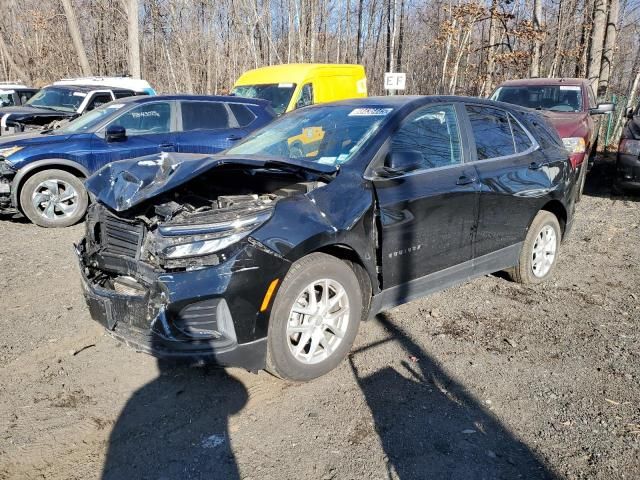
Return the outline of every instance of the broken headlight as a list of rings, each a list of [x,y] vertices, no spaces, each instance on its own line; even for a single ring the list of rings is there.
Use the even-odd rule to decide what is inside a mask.
[[[177,259],[203,256],[215,253],[225,249],[247,236],[270,218],[273,209],[269,208],[254,212],[250,215],[239,217],[233,220],[195,224],[188,223],[180,224],[163,224],[158,227],[158,232],[161,239],[157,246],[157,254],[166,259]]]

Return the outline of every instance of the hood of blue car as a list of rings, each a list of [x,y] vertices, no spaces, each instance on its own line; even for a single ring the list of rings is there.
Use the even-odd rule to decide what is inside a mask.
[[[13,146],[20,146],[24,147],[61,142],[66,141],[73,135],[71,134],[58,134],[54,131],[50,133],[40,133],[42,132],[33,133],[19,134],[0,137],[0,148],[3,148]]]
[[[212,169],[226,165],[234,165],[258,168],[272,168],[306,170],[322,174],[332,174],[338,169],[334,166],[319,164],[303,160],[289,159],[275,159],[270,157],[250,158],[241,158],[223,155],[182,154],[165,152],[160,154],[114,162],[107,165],[86,180],[85,185],[88,191],[100,202],[115,211],[124,211],[184,184],[198,176]]]

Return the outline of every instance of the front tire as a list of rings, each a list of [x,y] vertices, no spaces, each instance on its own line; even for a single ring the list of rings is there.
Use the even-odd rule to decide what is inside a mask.
[[[88,206],[88,197],[82,180],[67,171],[52,169],[39,172],[28,178],[22,187],[20,194],[20,208],[28,219],[36,225],[49,228],[59,228],[73,225],[82,219]]]
[[[362,293],[355,273],[346,263],[332,256],[321,253],[313,253],[295,262],[284,279],[274,302],[270,318],[268,340],[267,371],[281,378],[294,381],[309,381],[325,374],[332,370],[346,357],[356,337],[362,315]]]
[[[521,250],[518,264],[509,272],[513,280],[522,284],[536,284],[544,281],[551,277],[556,267],[562,232],[557,217],[551,212],[542,210],[538,212],[531,224]]]

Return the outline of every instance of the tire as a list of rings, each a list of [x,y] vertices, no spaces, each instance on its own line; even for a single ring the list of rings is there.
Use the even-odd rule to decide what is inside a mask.
[[[585,186],[589,160],[587,158],[580,167],[581,168],[580,175],[578,179],[579,184],[578,189],[576,195],[576,203],[582,199],[584,187]]]
[[[309,381],[325,374],[332,370],[345,358],[354,342],[362,315],[362,294],[355,272],[344,262],[332,256],[321,253],[313,253],[299,260],[293,264],[282,283],[274,302],[270,317],[267,358],[267,372],[283,379],[295,381]],[[328,310],[328,314],[344,311],[343,315],[329,321],[334,325],[327,325],[328,315],[313,315],[311,311],[317,311],[309,304],[312,290],[320,309],[324,298],[324,291],[328,292],[328,300],[335,300],[338,293],[342,292],[336,305]]]
[[[515,282],[523,284],[536,284],[544,281],[551,277],[556,267],[561,241],[561,229],[557,218],[553,213],[543,210],[538,212],[531,224],[522,247],[518,263],[509,273],[511,277]],[[552,263],[536,261],[541,255]],[[536,253],[534,258],[534,249],[543,249]],[[552,242],[547,244],[548,248],[543,245],[545,241]]]
[[[22,187],[20,194],[20,209],[31,222],[42,227],[53,228],[60,228],[73,225],[82,219],[88,206],[88,197],[82,180],[71,173],[61,170],[52,169],[39,172],[28,178]]]

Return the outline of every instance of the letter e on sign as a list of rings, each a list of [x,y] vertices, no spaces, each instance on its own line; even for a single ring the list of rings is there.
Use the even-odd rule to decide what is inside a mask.
[[[392,73],[386,72],[384,76],[384,90],[404,90],[406,83],[406,73]]]

